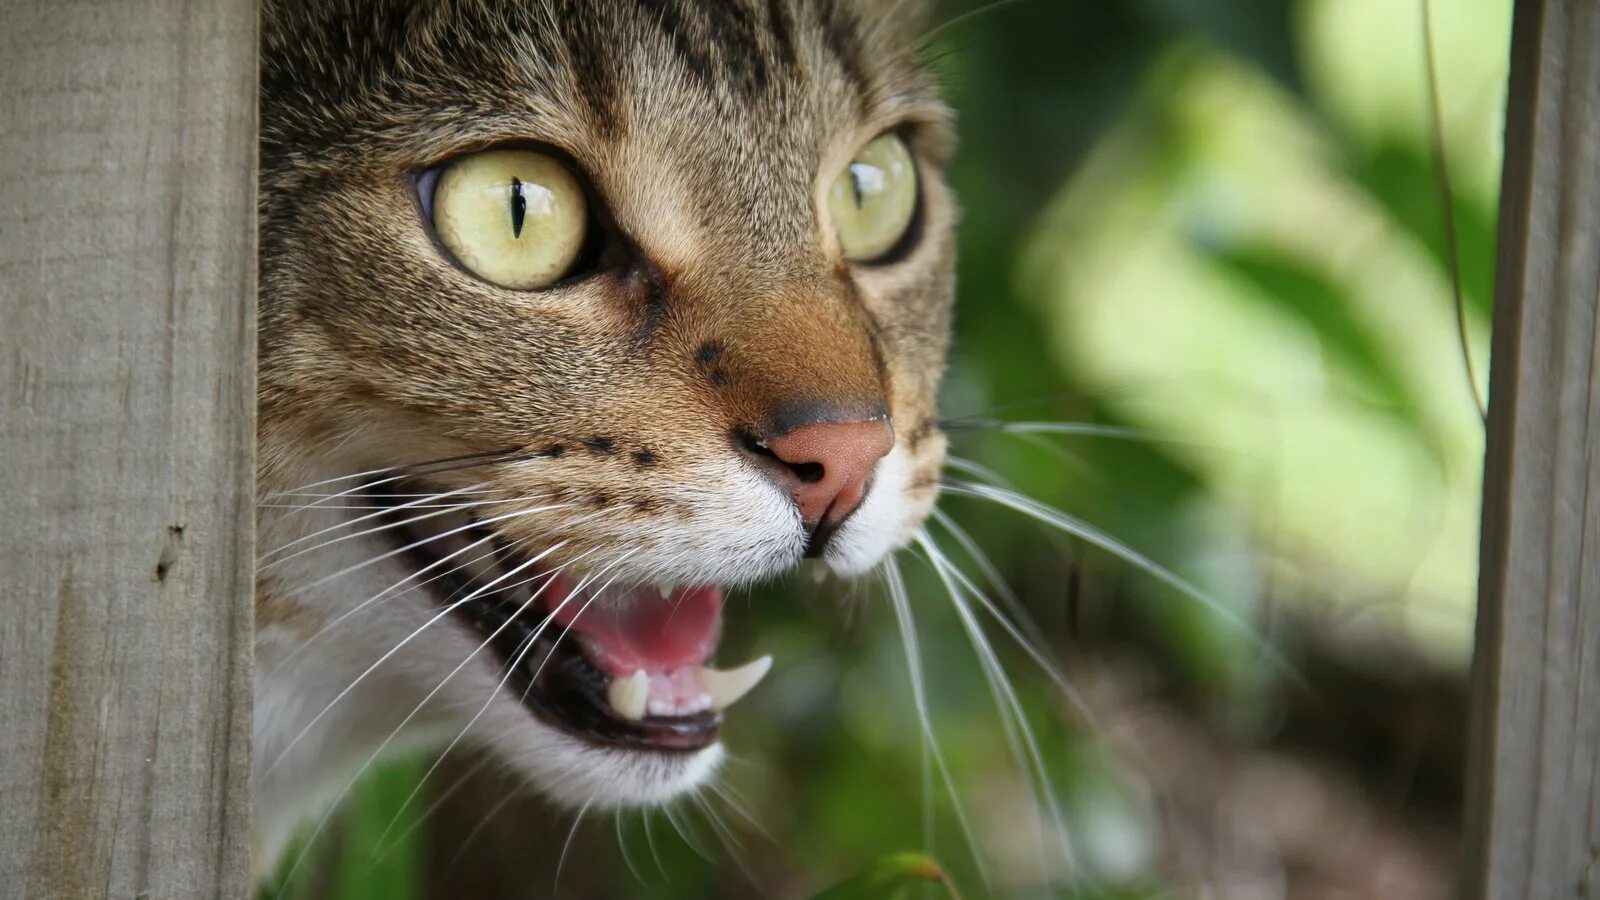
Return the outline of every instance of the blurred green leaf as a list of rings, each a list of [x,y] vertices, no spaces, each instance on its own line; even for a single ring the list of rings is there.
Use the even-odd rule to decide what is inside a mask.
[[[1350,299],[1344,287],[1279,252],[1267,248],[1245,246],[1212,253],[1211,260],[1223,270],[1258,289],[1251,294],[1309,326],[1334,363],[1343,367],[1367,390],[1371,403],[1395,415],[1396,419],[1422,438],[1421,429],[1417,427],[1419,403],[1389,352],[1365,322],[1356,317],[1357,304]]]
[[[1234,55],[1254,63],[1292,93],[1301,94],[1304,80],[1301,74],[1292,19],[1295,5],[1287,0],[1141,0],[1140,5],[1148,15],[1180,34],[1191,33],[1203,35]]]
[[[1433,160],[1417,148],[1397,139],[1388,141],[1351,164],[1351,174],[1387,212],[1392,219],[1423,246],[1441,270],[1447,272],[1451,262],[1438,170]],[[1488,318],[1492,305],[1496,231],[1496,210],[1457,190],[1453,194],[1455,230],[1465,303],[1474,314]]]
[[[348,812],[341,837],[343,842],[332,895],[337,900],[408,900],[421,896],[420,864],[421,845],[417,826],[421,808],[416,803],[407,804],[421,775],[421,769],[413,760],[380,767],[358,785],[347,808]]]
[[[930,858],[916,853],[902,853],[880,860],[862,874],[817,894],[813,900],[898,900],[909,895],[916,887],[930,883],[939,883],[949,897],[959,899],[959,894],[940,866]]]

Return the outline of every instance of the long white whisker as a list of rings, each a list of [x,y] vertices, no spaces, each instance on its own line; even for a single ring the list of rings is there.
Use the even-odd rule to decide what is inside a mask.
[[[482,831],[518,794],[513,791],[507,791],[485,814],[480,820],[463,839],[456,852],[440,872],[441,876],[448,875],[465,857],[469,849]]]
[[[415,476],[417,470],[428,469],[434,472],[441,471],[435,467],[455,463],[464,463],[468,460],[482,460],[475,465],[488,465],[516,457],[516,450],[503,450],[468,454],[407,465],[390,465],[359,472],[336,476],[262,495],[259,500],[271,500],[287,494],[305,491],[315,488],[387,473],[400,473],[381,480],[364,483],[334,496],[339,496],[369,488],[377,485]],[[453,468],[465,468],[464,464]]]
[[[596,795],[592,795],[581,807],[576,817],[564,843],[555,872],[552,884],[552,896],[559,896],[558,887],[565,860],[574,840],[576,834],[584,816],[594,801]]]
[[[1019,628],[1042,648],[1049,643],[1024,605],[986,554],[963,528],[945,511],[934,507],[929,517],[951,535],[977,568],[981,576],[1005,606]]]
[[[534,565],[546,556],[563,546],[567,542],[561,542],[538,554],[488,583],[475,590],[468,596],[445,607],[383,654],[345,687],[320,711],[314,716],[275,758],[262,774],[263,779],[271,774],[293,748],[321,719],[336,704],[375,670],[429,627],[447,616],[457,607],[492,589],[497,585]]]
[[[946,493],[983,499],[1014,510],[1093,545],[1120,558],[1215,613],[1226,622],[1248,636],[1271,665],[1297,685],[1305,687],[1304,680],[1282,656],[1258,636],[1252,626],[1220,602],[1186,580],[1120,541],[1080,519],[1015,492],[986,485],[963,482],[948,482],[943,486]]]
[[[541,620],[535,630],[521,641],[517,650],[507,665],[505,673],[491,691],[489,696],[469,720],[458,732],[419,780],[416,786],[401,806],[402,810],[414,799],[417,793],[460,740],[465,736],[481,717],[521,665],[526,653],[532,649],[543,632],[567,604],[584,591],[588,583],[625,560],[636,551],[631,550],[595,572],[582,578],[551,612]],[[518,610],[503,623],[474,651],[473,655],[493,641],[501,631],[517,619],[552,582],[547,580]],[[449,680],[467,663],[464,659],[413,711],[413,715]],[[573,619],[579,618],[604,588],[603,586],[585,601]],[[530,684],[536,681],[544,666],[548,662],[548,658],[542,661],[530,680]],[[608,581],[604,587],[609,587],[612,582]],[[585,556],[595,551],[585,551]]]
[[[258,556],[258,569],[270,569],[285,562],[330,545],[441,516],[452,510],[463,510],[494,503],[494,500],[468,501],[436,508],[415,516],[346,534],[305,547],[283,556],[278,555],[327,534],[376,518],[380,518],[402,509],[411,509],[422,503],[424,499],[417,499],[391,507],[380,507],[367,514],[343,520],[292,540],[281,546]],[[436,500],[452,496],[454,492],[442,492],[431,497]]]
[[[658,848],[654,838],[652,825],[653,811],[649,809],[643,809],[641,815],[647,844],[654,862],[659,873],[665,878],[666,870],[660,856]]]
[[[273,499],[293,493],[342,482],[398,471],[402,467],[394,466],[385,466],[378,468],[329,478],[280,491],[266,493],[259,499]],[[368,485],[362,485],[351,490],[360,490]]]
[[[1004,588],[1004,596],[1009,596],[1013,614],[1032,628],[1027,634],[995,607],[984,592],[954,565],[948,566],[948,574],[962,586],[966,592],[1012,639],[1055,684],[1062,693],[1086,720],[1092,724],[1096,721],[1093,709],[1069,682],[1060,667],[1047,654],[1048,642],[1034,624],[1021,603],[999,579],[999,574],[968,535],[940,511],[935,510],[935,519],[947,528],[986,572],[985,577]]]
[[[376,865],[405,842],[452,797],[476,775],[495,759],[485,753],[435,798],[433,802],[402,832],[396,837],[393,843],[386,846],[387,838],[399,822],[405,810],[404,804],[395,813],[384,830],[373,843],[373,849],[369,857],[369,868]]]
[[[690,794],[691,801],[700,809],[715,835],[723,845],[725,851],[752,884],[758,884],[757,879],[744,858],[743,848],[737,838],[701,794]]]
[[[992,883],[966,814],[932,727],[927,700],[918,639],[903,576],[895,560],[891,557],[885,559],[881,565],[895,617],[899,628],[911,683],[913,700],[924,742],[944,783],[954,811],[981,879],[988,888]]]
[[[731,784],[721,781],[712,781],[707,786],[750,826],[770,842],[777,843],[772,836],[749,811],[738,791]]]
[[[402,592],[398,589],[432,570],[494,539],[494,534],[489,534],[406,575],[401,579],[325,624],[304,641],[299,643],[264,676],[269,679],[311,647],[319,637],[386,597],[398,591],[397,596],[422,587],[494,556],[496,552],[493,548],[430,578],[419,581]]]
[[[318,587],[359,570],[413,550],[417,548],[459,533],[503,521],[549,511],[575,507],[574,503],[559,503],[516,510],[469,523],[435,535],[431,535],[352,565],[285,592],[285,596],[302,595]]]
[[[317,507],[322,510],[350,511],[361,510],[372,510],[374,506],[370,503],[350,503],[348,504],[333,504]],[[312,508],[304,504],[292,504],[262,503],[256,505],[260,508],[283,509],[298,511],[305,511]],[[413,509],[458,509],[463,507],[459,504],[430,503],[421,502],[407,507]],[[467,492],[471,493],[485,493],[483,492]]]
[[[318,499],[335,499],[348,496],[349,491],[336,493],[296,492],[276,492],[272,495],[276,498],[291,497]],[[437,492],[386,492],[381,495],[387,499],[428,497],[434,496]],[[459,493],[467,495],[480,495],[500,493],[492,488],[463,489]],[[305,506],[304,504],[281,504],[286,507],[296,507]]]
[[[1096,437],[1145,442],[1161,442],[1159,438],[1132,428],[1094,423],[1071,422],[999,421],[976,426],[982,430],[1006,433],[1049,434]]]
[[[660,808],[684,842],[697,855],[709,863],[714,863],[713,858],[703,849],[698,840],[677,816],[674,808],[670,805],[664,805]]]
[[[344,798],[365,773],[383,754],[389,744],[404,730],[406,726],[458,672],[468,664],[526,609],[535,602],[540,594],[553,582],[553,578],[548,580],[525,601],[513,616],[507,618],[496,630],[483,640],[415,706],[389,734],[358,769],[353,777],[349,779],[313,829],[305,845],[308,849],[325,827],[327,822]],[[319,713],[295,739],[296,742],[314,725],[316,721],[368,674],[379,665],[390,655],[438,619],[437,616],[415,631],[365,672],[354,680]],[[397,813],[403,812],[417,795],[423,785],[454,746],[456,741],[452,741],[450,745],[434,762],[413,788]],[[559,549],[565,542],[552,547],[501,578],[508,577],[538,561],[542,557]],[[592,549],[553,569],[549,574],[553,575],[592,552]],[[473,599],[477,594],[494,586],[492,582],[472,594],[472,595],[445,609],[446,613],[455,606]],[[294,745],[293,740],[273,763],[274,767]],[[304,850],[296,860],[290,872],[298,867],[304,858]],[[539,625],[541,630],[549,619]],[[272,771],[272,767],[268,767],[268,775]],[[514,665],[508,672],[514,670]]]
[[[295,659],[325,633],[392,594],[398,596],[423,587],[495,555],[497,551],[492,548],[488,551],[426,579],[419,581],[404,590],[399,589],[430,571],[494,539],[496,534],[488,534],[414,571],[325,624],[304,641],[298,644],[267,673],[268,678]],[[568,524],[574,526],[603,515],[597,512],[575,518]],[[458,595],[459,591],[446,599],[447,604]],[[512,546],[529,543],[526,539]]]
[[[1039,750],[1038,743],[1020,701],[1005,675],[1004,670],[975,617],[961,598],[961,590],[949,574],[953,567],[923,529],[915,538],[946,590],[977,657],[989,687],[1019,771],[1035,797],[1042,800],[1060,839],[1064,857],[1072,868],[1076,869],[1076,856],[1070,844],[1069,833],[1054,786]],[[1042,829],[1038,834],[1041,860],[1046,859]]]
[[[612,815],[617,839],[620,852],[628,869],[638,883],[645,884],[645,879],[635,863],[629,850],[623,826],[624,811],[619,810]]]
[[[990,483],[1015,488],[1011,482],[992,469],[974,461],[951,455],[947,455],[944,461],[945,468],[951,469],[981,479]]]

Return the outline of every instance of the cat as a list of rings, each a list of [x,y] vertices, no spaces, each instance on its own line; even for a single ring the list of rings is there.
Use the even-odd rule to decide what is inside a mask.
[[[946,444],[934,411],[952,316],[955,204],[941,176],[953,148],[952,119],[919,55],[920,3],[859,0],[266,0],[262,10],[257,622],[254,751],[256,869],[271,868],[297,824],[327,812],[369,762],[408,747],[485,746],[545,797],[574,809],[658,804],[706,782],[724,758],[717,731],[724,711],[767,672],[768,659],[712,665],[725,591],[780,576],[811,560],[846,578],[871,572],[912,539],[935,503]]]

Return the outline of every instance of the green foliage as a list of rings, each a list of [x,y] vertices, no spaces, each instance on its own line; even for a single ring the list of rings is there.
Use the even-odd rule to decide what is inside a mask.
[[[938,864],[924,855],[913,853],[901,853],[878,861],[861,874],[815,895],[814,900],[901,900],[914,896],[920,887],[930,883],[937,884],[950,900],[959,900],[960,895]]]

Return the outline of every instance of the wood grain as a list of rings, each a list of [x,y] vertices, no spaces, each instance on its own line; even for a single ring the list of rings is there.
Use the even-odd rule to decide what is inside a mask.
[[[1463,894],[1474,899],[1600,898],[1600,317],[1600,0],[1519,0],[1516,6],[1503,181],[1483,527]]]
[[[248,806],[254,374],[254,221],[256,13],[254,0],[83,2],[79,0],[8,0],[0,8],[0,403],[0,585],[0,897],[244,897],[248,891]]]

